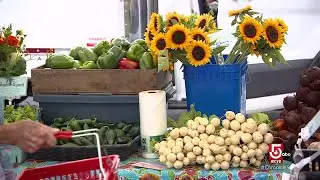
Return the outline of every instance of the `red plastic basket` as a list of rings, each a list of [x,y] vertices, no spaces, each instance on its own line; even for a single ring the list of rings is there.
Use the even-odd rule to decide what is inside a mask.
[[[120,161],[120,157],[117,155],[109,155],[102,157],[98,133],[86,133],[92,131],[97,131],[97,129],[90,129],[92,130],[77,131],[73,132],[69,131],[61,132],[56,135],[57,138],[62,139],[69,139],[73,137],[78,137],[83,136],[94,135],[97,139],[98,156],[100,157],[68,162],[59,164],[45,167],[24,170],[22,174],[17,178],[20,180],[101,180],[116,180],[118,179],[116,171],[119,165]],[[80,134],[85,133],[87,134]]]

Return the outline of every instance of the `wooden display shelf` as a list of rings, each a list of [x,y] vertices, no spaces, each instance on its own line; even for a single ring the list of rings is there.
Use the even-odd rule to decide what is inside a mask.
[[[145,70],[137,69],[85,69],[81,70],[77,69],[49,69],[40,67],[32,70],[31,71],[32,90],[34,94],[69,94],[98,93],[123,94],[137,94],[142,91],[147,90],[164,89],[172,80],[172,73],[164,72],[157,73],[157,69],[149,69]]]

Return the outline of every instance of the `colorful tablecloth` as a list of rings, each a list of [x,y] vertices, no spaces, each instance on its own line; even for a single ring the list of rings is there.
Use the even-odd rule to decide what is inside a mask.
[[[272,164],[263,164],[260,169],[241,168],[232,168],[226,171],[221,170],[219,171],[211,171],[205,170],[199,166],[187,167],[181,170],[169,169],[160,170],[141,168],[133,166],[131,165],[135,162],[143,162],[157,165],[159,164],[158,160],[147,159],[136,157],[131,158],[122,162],[120,167],[118,171],[118,175],[120,180],[162,180],[180,180],[184,179],[205,180],[221,180],[233,180],[237,179],[244,180],[280,180],[282,172],[289,172],[288,168],[290,165],[290,163],[286,161],[281,164],[270,165]],[[22,172],[26,168],[33,168],[46,166],[50,165],[54,165],[60,163],[56,161],[45,162],[39,161],[26,161],[15,168],[18,174]]]

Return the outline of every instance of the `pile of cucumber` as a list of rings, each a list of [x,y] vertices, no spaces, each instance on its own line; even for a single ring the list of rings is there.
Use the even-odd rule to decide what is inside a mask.
[[[78,119],[74,118],[70,119],[56,118],[51,126],[51,127],[58,128],[64,131],[69,130],[76,131],[90,129],[99,129],[99,134],[101,143],[99,144],[103,145],[126,144],[130,142],[139,135],[140,131],[140,126],[137,124],[130,124],[121,122],[119,123],[112,123],[98,122],[97,119]],[[86,136],[84,137],[77,137],[70,140],[58,140],[58,145],[65,146],[96,146],[96,141],[94,136]]]

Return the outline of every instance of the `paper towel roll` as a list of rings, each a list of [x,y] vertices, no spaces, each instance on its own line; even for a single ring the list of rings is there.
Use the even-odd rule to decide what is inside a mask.
[[[140,121],[140,130],[141,134],[149,136],[155,136],[162,135],[166,132],[167,128],[167,112],[166,95],[165,91],[159,90],[152,90],[148,91],[144,91],[139,93],[139,99]]]
[[[166,94],[164,91],[158,90],[152,90],[148,91],[139,92],[140,121],[140,132],[141,136],[142,156],[145,158],[158,158],[158,155],[154,151],[154,145],[158,142],[162,141],[166,132],[167,128],[167,113]]]

